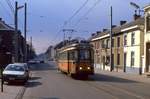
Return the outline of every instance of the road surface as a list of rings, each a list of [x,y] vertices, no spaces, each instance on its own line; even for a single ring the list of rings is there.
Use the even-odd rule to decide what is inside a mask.
[[[57,69],[54,63],[52,62],[48,63],[32,65],[32,76],[30,80],[28,82],[23,91],[24,92],[20,98],[21,99],[150,99],[150,86],[149,84],[137,82],[125,79],[115,77],[101,74],[95,74],[94,76],[90,76],[87,80],[77,80],[70,77],[57,71]]]

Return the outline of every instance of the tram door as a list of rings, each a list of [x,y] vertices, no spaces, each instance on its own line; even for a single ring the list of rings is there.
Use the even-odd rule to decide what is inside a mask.
[[[68,54],[68,73],[75,73],[75,67],[77,60],[77,51],[73,50],[71,51],[69,51]]]

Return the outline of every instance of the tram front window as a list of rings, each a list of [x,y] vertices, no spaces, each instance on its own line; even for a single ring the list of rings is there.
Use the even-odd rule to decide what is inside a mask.
[[[89,60],[90,58],[90,51],[88,50],[80,50],[79,57],[80,60]]]

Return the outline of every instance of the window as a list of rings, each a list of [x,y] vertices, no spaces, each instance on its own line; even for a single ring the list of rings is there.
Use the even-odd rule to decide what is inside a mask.
[[[67,58],[67,52],[63,52],[59,54],[59,58],[62,60],[66,60]]]
[[[118,37],[117,40],[117,47],[120,47],[120,37]]]
[[[120,65],[120,54],[118,52],[117,57],[117,65]]]
[[[106,41],[106,47],[109,48],[110,48],[110,40],[108,38]]]
[[[77,51],[70,51],[69,54],[69,60],[77,60]]]
[[[127,35],[124,35],[124,46],[128,45],[127,44]]]
[[[131,67],[135,66],[134,65],[134,62],[135,58],[134,60],[135,54],[132,50],[131,55]]]
[[[110,63],[110,56],[106,56],[106,65],[109,65]]]
[[[99,49],[99,44],[98,40],[95,44],[95,48],[98,49]]]
[[[101,44],[102,48],[105,48],[104,40],[103,39]]]
[[[149,15],[146,19],[146,30],[149,31],[150,31],[150,17]]]
[[[90,59],[90,51],[88,50],[80,50],[79,56],[80,60],[86,60]]]
[[[96,48],[96,41],[94,44],[95,50]]]
[[[11,71],[24,71],[24,68],[22,66],[12,65],[8,65],[6,68],[6,70]]]
[[[131,45],[134,45],[135,43],[135,35],[134,31],[131,35]]]

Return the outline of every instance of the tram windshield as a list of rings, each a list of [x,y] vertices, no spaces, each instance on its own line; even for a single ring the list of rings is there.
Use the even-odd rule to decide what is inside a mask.
[[[79,59],[82,60],[89,60],[90,58],[90,51],[88,50],[80,50],[79,55]]]

